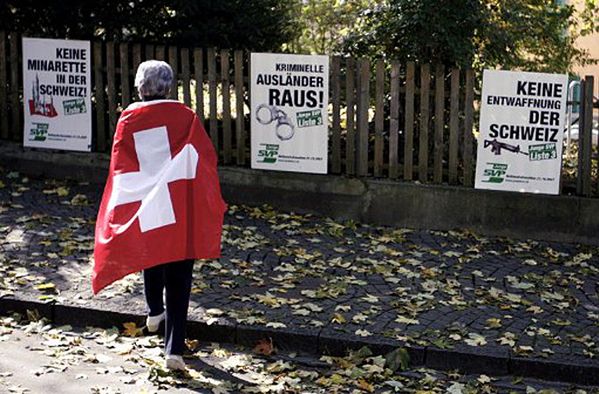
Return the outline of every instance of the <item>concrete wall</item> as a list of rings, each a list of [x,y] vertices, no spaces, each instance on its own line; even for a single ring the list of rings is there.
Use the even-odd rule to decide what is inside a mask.
[[[230,203],[269,204],[281,209],[321,214],[341,219],[353,219],[368,223],[422,229],[446,230],[460,228],[472,229],[483,234],[572,242],[599,244],[599,200],[564,196],[551,196],[476,190],[468,188],[433,185],[422,185],[379,180],[363,180],[329,176],[290,175],[285,173],[263,172],[234,168],[222,168],[221,179],[224,193]]]
[[[476,190],[470,188],[436,185],[421,185],[413,183],[368,179],[364,180],[339,176],[313,175],[263,171],[232,167],[221,167],[219,171],[223,193],[227,202],[254,205],[269,204],[278,209],[314,213],[341,219],[351,219],[368,223],[412,228],[445,230],[459,228],[471,229],[484,234],[561,241],[589,243],[599,245],[599,199],[593,199],[565,196],[551,196]],[[56,177],[68,177],[102,184],[105,179],[109,161],[107,155],[27,151],[15,144],[4,143],[0,148],[0,164],[28,174]]]

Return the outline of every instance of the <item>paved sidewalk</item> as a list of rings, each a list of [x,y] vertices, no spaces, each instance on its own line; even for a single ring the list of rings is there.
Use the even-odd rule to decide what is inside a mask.
[[[390,394],[394,392],[412,392],[423,393],[442,392],[471,394],[476,393],[564,393],[587,394],[598,392],[596,388],[575,386],[507,376],[463,375],[453,372],[448,373],[422,368],[398,371],[382,357],[372,355],[365,351],[357,352],[339,358],[314,356],[283,352],[261,354],[255,349],[224,344],[189,342],[190,350],[185,357],[188,368],[186,373],[171,373],[164,369],[161,351],[162,341],[158,336],[129,337],[112,330],[91,327],[53,326],[42,320],[29,320],[24,316],[0,316],[0,393],[45,394],[49,393],[72,394],[90,393],[101,394],[134,393],[146,394],[159,392],[178,393],[358,393],[370,392]]]
[[[222,259],[196,263],[190,319],[204,323],[206,337],[247,343],[269,335],[280,348],[339,353],[347,346],[411,347],[412,363],[446,369],[509,371],[598,384],[599,377],[588,372],[599,371],[599,255],[596,247],[485,237],[462,231],[438,232],[375,227],[352,223],[340,223],[324,218],[279,212],[267,207],[258,208],[231,206],[226,217]],[[101,191],[101,186],[42,179],[33,180],[3,169],[0,174],[0,297],[56,303],[55,315],[63,305],[144,315],[140,275],[132,275],[92,298],[90,283],[93,224]]]

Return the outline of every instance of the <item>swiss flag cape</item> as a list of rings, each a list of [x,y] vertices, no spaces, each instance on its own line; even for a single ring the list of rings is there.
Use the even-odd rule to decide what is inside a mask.
[[[117,125],[113,143],[109,174],[98,214],[95,231],[94,268],[92,278],[92,286],[94,294],[113,282],[131,273],[164,263],[190,259],[219,257],[223,219],[226,206],[222,199],[217,171],[217,158],[211,142],[198,118],[193,111],[181,103],[169,99],[131,104],[122,114]]]

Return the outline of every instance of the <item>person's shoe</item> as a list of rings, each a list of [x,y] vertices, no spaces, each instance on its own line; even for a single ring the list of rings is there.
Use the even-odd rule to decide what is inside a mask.
[[[159,315],[153,316],[148,316],[146,320],[146,325],[148,332],[152,333],[156,333],[158,330],[161,322],[164,321],[165,317],[165,312],[164,312]]]
[[[165,365],[167,369],[172,370],[179,370],[183,371],[186,370],[186,366],[182,356],[178,355],[166,355],[165,360]]]

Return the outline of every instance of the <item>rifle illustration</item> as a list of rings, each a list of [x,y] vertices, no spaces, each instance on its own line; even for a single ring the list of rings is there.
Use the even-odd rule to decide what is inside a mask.
[[[484,140],[484,149],[491,145],[491,151],[496,155],[501,155],[501,150],[504,149],[511,152],[515,153],[519,153],[525,155],[529,153],[520,151],[520,145],[511,145],[506,143],[500,142],[495,139],[492,140]]]

